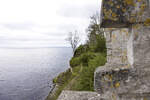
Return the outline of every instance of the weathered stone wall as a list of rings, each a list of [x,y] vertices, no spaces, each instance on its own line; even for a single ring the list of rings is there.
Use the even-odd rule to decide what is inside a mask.
[[[102,15],[102,27],[104,27],[105,28],[107,44],[107,64],[104,66],[98,68],[95,72],[95,80],[94,87],[95,85],[95,90],[99,93],[104,97],[105,97],[105,100],[150,100],[150,15],[149,0],[103,0]]]
[[[128,27],[130,24],[135,23],[141,23],[145,21],[146,19],[145,17],[141,17],[145,14],[144,13],[149,6],[149,0],[103,0],[102,11],[102,27],[108,27],[106,28],[111,27],[111,28],[114,27]]]
[[[106,35],[106,39],[107,43],[106,41],[107,49],[107,63],[112,64],[123,64],[121,65],[126,66],[128,64],[127,55],[127,43],[129,36],[128,31],[130,31],[126,28],[117,29],[115,28],[108,28],[110,29],[105,29]]]
[[[150,68],[150,27],[148,26],[138,25],[136,29],[133,29],[133,45],[134,51],[133,49],[134,55],[134,66],[137,66],[135,67],[141,69],[146,68]]]

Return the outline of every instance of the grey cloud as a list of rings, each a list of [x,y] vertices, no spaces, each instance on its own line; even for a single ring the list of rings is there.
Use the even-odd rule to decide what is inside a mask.
[[[30,22],[25,22],[23,23],[6,23],[0,24],[2,26],[9,29],[14,30],[31,30],[33,26],[34,26],[36,25]]]
[[[29,44],[29,42],[32,46],[32,42],[36,44],[59,45],[66,45],[65,36],[67,36],[68,32],[76,30],[78,30],[81,36],[84,38],[86,37],[86,34],[82,34],[85,32],[85,28],[87,27],[89,19],[90,16],[98,10],[97,6],[93,3],[91,4],[85,1],[85,4],[75,3],[75,4],[71,2],[62,3],[60,9],[56,12],[59,19],[60,17],[60,23],[56,23],[56,25],[51,24],[48,19],[44,19],[47,20],[47,24],[46,22],[45,25],[41,25],[45,23],[43,22],[40,26],[40,21],[38,24],[38,21],[34,23],[31,22],[13,23],[0,23],[0,25],[4,30],[5,31],[0,31],[0,36],[1,34],[0,41],[0,46],[9,44],[9,46],[15,44],[20,44],[20,45],[28,43],[26,44]],[[11,34],[7,33],[7,29],[9,33],[10,32],[11,32],[15,34]],[[37,33],[41,34],[38,36],[36,34]],[[32,35],[31,37],[30,37],[30,31]],[[18,32],[16,35],[15,32],[19,31]],[[23,35],[26,34],[28,35],[28,36]],[[32,21],[34,22],[34,20],[30,20]],[[57,22],[57,19],[53,19],[56,20]],[[53,28],[50,30],[48,29]],[[25,32],[29,32],[29,33],[27,33]],[[22,34],[23,34],[22,37],[21,34]],[[47,12],[50,13],[52,12]],[[87,21],[87,26],[86,24]],[[4,32],[6,33],[1,33]],[[23,32],[24,32],[24,33],[20,33]],[[32,34],[33,32],[34,34]],[[20,35],[18,35],[19,33]],[[34,36],[35,35],[35,38]]]
[[[76,24],[74,23],[70,24],[61,24],[55,27],[57,31],[53,32],[50,32],[42,33],[50,36],[58,36],[58,37],[66,35],[70,32],[75,30],[79,29],[79,26],[78,25],[74,25]]]
[[[71,31],[78,29],[78,26],[73,23],[71,24],[66,24],[58,26],[58,30],[59,29],[66,32]]]
[[[67,45],[65,40],[63,39],[60,39],[56,40],[30,40],[26,41],[20,40],[8,40],[10,41],[6,40],[0,40],[0,47],[5,47],[16,46],[20,45],[21,46],[32,46],[35,47],[33,46],[38,45],[38,47],[43,46],[47,47],[52,46],[54,46],[59,45],[57,46],[61,45],[64,46],[62,45]]]
[[[63,6],[61,6],[63,7],[59,9],[57,13],[62,16],[67,17],[72,17],[81,18],[85,18],[89,17],[94,13],[92,12],[96,12],[98,10],[96,6],[94,4],[92,5],[83,5],[85,6],[81,5],[77,5],[70,4]]]
[[[15,38],[10,39],[8,38],[0,38],[0,42],[5,41],[11,41],[9,42],[14,41],[26,41],[24,42],[29,41],[52,41],[59,40],[57,41],[62,40],[64,40],[64,37],[52,38],[54,37],[45,39],[40,39],[36,38],[38,39],[35,39],[31,38],[33,39],[23,38],[19,38],[21,39]]]
[[[66,35],[66,32],[45,32],[47,33],[42,33],[49,36],[56,36],[60,37]]]

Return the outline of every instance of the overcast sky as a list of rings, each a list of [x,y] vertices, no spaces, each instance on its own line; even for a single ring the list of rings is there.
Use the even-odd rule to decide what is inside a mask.
[[[94,13],[100,9],[100,0],[0,0],[0,47],[39,47],[60,46],[66,46],[70,45],[64,40],[67,36],[68,32],[76,30],[78,30],[83,41],[86,39],[86,35],[85,30],[88,26],[89,22],[89,17]]]

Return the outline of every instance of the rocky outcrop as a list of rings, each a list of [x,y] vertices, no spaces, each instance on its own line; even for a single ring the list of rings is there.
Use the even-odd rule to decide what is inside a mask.
[[[149,0],[103,0],[102,7],[102,17],[101,21],[103,27],[105,28],[107,45],[107,64],[104,66],[98,68],[95,73],[95,81],[94,85],[97,92],[105,97],[105,100],[150,100],[150,15]]]

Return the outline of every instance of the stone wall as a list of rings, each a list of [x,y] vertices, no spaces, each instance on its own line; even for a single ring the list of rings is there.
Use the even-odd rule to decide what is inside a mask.
[[[105,29],[106,35],[106,39],[107,43],[106,41],[107,49],[107,63],[112,64],[123,64],[121,65],[126,66],[128,64],[127,55],[127,43],[129,36],[128,31],[130,31],[126,28],[117,29],[115,28],[110,28],[112,29],[108,28],[110,29]]]
[[[143,17],[144,13],[149,6],[149,0],[103,0],[102,9],[102,11],[101,15],[102,13],[101,19],[102,17],[102,27],[107,27],[105,28],[111,27],[109,28],[116,27],[120,27],[118,28],[123,27],[127,27],[131,24],[136,23],[143,23],[146,19],[146,17]]]
[[[106,35],[107,49],[107,62],[105,66],[102,66],[98,68],[95,72],[95,80],[94,87],[95,85],[95,90],[104,97],[105,97],[105,100],[150,100],[150,15],[149,0],[103,0],[102,15],[102,24],[101,26],[105,28]]]

